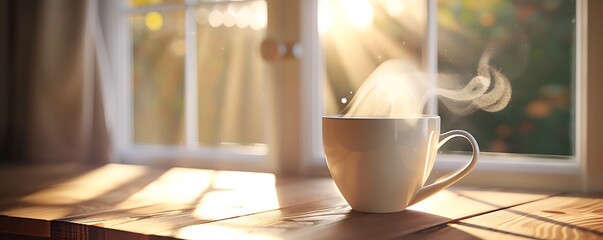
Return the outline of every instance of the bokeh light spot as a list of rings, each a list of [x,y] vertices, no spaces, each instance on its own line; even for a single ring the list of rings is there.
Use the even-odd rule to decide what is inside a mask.
[[[210,12],[208,18],[209,25],[215,28],[219,27],[222,24],[223,20],[223,15],[220,11],[216,10],[214,10]]]
[[[480,15],[479,20],[480,24],[485,27],[489,27],[491,26],[495,23],[496,19],[496,17],[490,12],[485,12]]]
[[[507,138],[511,136],[513,132],[513,131],[512,127],[508,124],[504,123],[497,126],[495,130],[498,136],[502,138]]]
[[[552,107],[551,106],[547,101],[543,100],[535,100],[531,102],[526,106],[525,111],[526,115],[527,115],[534,118],[544,118],[549,117],[552,111]]]
[[[163,25],[163,16],[158,12],[150,12],[145,15],[145,24],[148,29],[152,31],[156,31],[160,29]]]

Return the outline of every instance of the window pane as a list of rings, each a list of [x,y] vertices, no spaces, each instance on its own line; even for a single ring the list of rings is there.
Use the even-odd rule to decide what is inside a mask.
[[[479,59],[486,48],[491,47],[495,50],[490,63],[508,77],[512,87],[512,99],[506,109],[495,113],[478,111],[468,116],[456,116],[441,103],[438,111],[442,117],[442,126],[443,130],[464,129],[472,133],[478,141],[483,151],[493,152],[562,155],[573,155],[572,135],[573,129],[572,116],[574,100],[573,80],[575,17],[575,2],[562,0],[532,1],[512,1],[508,0],[488,1],[438,0],[439,47],[439,72],[463,73],[469,81],[475,75]],[[468,146],[462,145],[450,147],[457,150],[470,150]]]
[[[243,2],[221,3],[212,4],[196,10],[197,32],[198,79],[199,125],[199,140],[202,145],[217,145],[233,143],[247,145],[265,142],[264,122],[265,108],[264,95],[265,70],[266,66],[260,55],[259,46],[264,38],[267,16],[266,1],[244,1]]]
[[[427,15],[425,2],[418,0],[361,0],[355,1],[333,0],[320,0],[318,6],[319,29],[321,36],[326,67],[326,74],[324,83],[325,114],[342,114],[360,86],[373,70],[382,63],[390,59],[399,58],[421,65]]]
[[[133,142],[137,144],[167,144],[172,145],[183,144],[184,102],[184,56],[185,52],[183,11],[154,12],[131,15],[132,29],[132,63],[133,81],[132,85],[133,97]]]

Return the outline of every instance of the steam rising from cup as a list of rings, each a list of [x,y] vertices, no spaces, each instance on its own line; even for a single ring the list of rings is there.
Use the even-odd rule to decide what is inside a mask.
[[[490,65],[491,51],[486,51],[480,59],[477,69],[477,76],[473,77],[468,83],[458,76],[446,74],[437,74],[437,84],[430,84],[429,74],[420,71],[413,63],[400,59],[392,59],[383,63],[375,69],[363,83],[350,103],[346,117],[363,116],[393,117],[398,116],[417,116],[422,114],[425,105],[430,98],[437,96],[450,111],[461,116],[466,116],[480,109],[489,112],[499,112],[507,106],[511,98],[512,88],[506,76]]]

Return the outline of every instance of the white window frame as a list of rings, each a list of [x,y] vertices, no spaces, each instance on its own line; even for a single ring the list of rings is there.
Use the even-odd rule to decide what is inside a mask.
[[[273,103],[268,110],[272,120],[266,124],[271,131],[268,135],[269,152],[253,155],[245,153],[207,149],[174,148],[168,149],[131,149],[129,131],[124,131],[123,125],[130,122],[131,103],[129,99],[116,99],[120,104],[115,104],[114,131],[114,145],[116,162],[148,164],[273,172],[283,174],[325,176],[329,175],[319,143],[322,111],[322,94],[321,83],[323,67],[317,28],[317,0],[267,0],[269,17],[267,37],[290,46],[299,41],[304,52],[300,59],[288,58],[272,63],[272,87],[285,92],[279,96],[272,91],[273,99],[282,98],[292,106],[299,106],[299,111],[280,112],[278,103]],[[603,95],[595,91],[603,89],[603,84],[596,81],[603,78],[603,69],[597,66],[603,63],[603,51],[591,51],[595,48],[601,50],[597,43],[603,42],[603,32],[587,22],[603,22],[603,17],[593,13],[603,10],[603,2],[591,1],[576,1],[576,80],[575,135],[575,154],[570,161],[552,161],[521,155],[483,155],[475,170],[460,183],[472,185],[551,190],[588,191],[603,191],[603,152],[598,135],[603,133],[603,110],[595,104],[603,102]],[[126,8],[122,0],[111,0],[103,23],[112,26],[105,30],[113,41],[108,43],[116,77],[116,95],[121,96],[131,91],[129,73],[131,59],[124,47],[130,42],[128,26],[119,23],[127,22],[123,15],[114,13]],[[429,22],[427,48],[427,69],[434,72],[437,67],[436,57],[437,37],[434,30],[436,0],[428,0]],[[450,171],[463,165],[467,160],[464,156],[440,155],[433,171]],[[186,83],[196,78],[194,72],[186,70]],[[285,74],[290,69],[300,74]],[[276,83],[280,80],[288,82],[283,86]],[[262,164],[257,164],[253,159],[263,159]],[[187,47],[195,43],[187,40]],[[187,115],[195,113],[187,110]],[[196,123],[186,122],[192,126]],[[194,138],[188,135],[187,140]]]

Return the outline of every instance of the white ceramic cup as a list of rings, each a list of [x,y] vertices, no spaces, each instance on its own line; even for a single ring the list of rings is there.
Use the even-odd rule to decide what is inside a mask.
[[[354,210],[362,212],[383,213],[403,211],[407,207],[426,198],[458,181],[469,173],[476,165],[479,155],[479,148],[475,139],[467,132],[460,130],[453,130],[440,135],[440,116],[392,117],[394,118],[326,116],[322,119],[323,129],[323,144],[329,170],[342,195]],[[463,168],[445,179],[439,180],[427,186],[424,185],[434,164],[438,148],[450,139],[455,137],[463,137],[469,141],[473,149],[472,157],[469,163]]]

